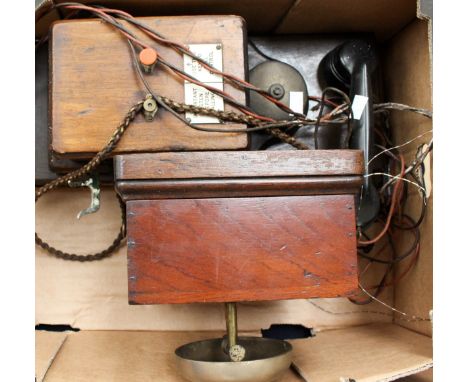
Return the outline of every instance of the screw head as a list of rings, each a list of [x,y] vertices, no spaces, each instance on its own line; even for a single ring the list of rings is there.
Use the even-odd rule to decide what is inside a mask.
[[[145,100],[143,106],[145,110],[145,111],[152,112],[156,110],[157,106],[156,102],[154,99],[150,98]]]
[[[276,99],[280,99],[284,97],[285,91],[284,87],[280,84],[275,84],[271,85],[268,91],[271,96]]]

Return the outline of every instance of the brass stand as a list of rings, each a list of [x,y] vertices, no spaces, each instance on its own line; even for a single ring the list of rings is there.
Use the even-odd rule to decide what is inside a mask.
[[[230,302],[225,304],[225,314],[227,335],[221,338],[193,342],[177,348],[175,352],[178,372],[187,380],[193,382],[270,382],[275,381],[290,367],[292,355],[292,347],[287,341],[257,337],[246,337],[238,336],[236,303]]]
[[[243,360],[245,356],[245,348],[238,344],[237,337],[237,310],[236,303],[228,302],[230,303],[225,303],[225,316],[227,333],[228,343],[228,353],[231,361],[235,362],[239,362]]]

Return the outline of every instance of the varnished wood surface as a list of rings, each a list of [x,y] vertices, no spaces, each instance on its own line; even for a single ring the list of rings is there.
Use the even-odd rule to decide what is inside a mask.
[[[297,151],[253,151],[231,152],[179,152],[124,155],[115,157],[115,171],[117,180],[160,179],[227,178],[245,177],[308,176],[362,175],[364,168],[362,150],[299,150]]]
[[[229,198],[133,201],[127,202],[129,301],[133,304],[145,304],[263,300],[347,296],[357,288],[356,247],[353,195],[323,195],[319,196],[299,196],[256,198]]]
[[[50,48],[50,120],[52,140],[51,149],[57,154],[73,158],[88,157],[103,147],[130,107],[147,95],[135,72],[128,45],[125,38],[110,26],[98,20],[77,20],[57,22],[53,27]],[[139,115],[116,148],[115,153],[162,151],[239,149],[247,146],[247,135],[242,133],[210,133],[193,130],[163,110],[159,110],[154,121],[149,123]],[[187,44],[206,43],[221,43],[223,47],[223,70],[244,79],[245,26],[242,18],[235,16],[179,16],[175,17],[147,17],[139,19],[174,41]],[[145,76],[156,93],[167,96],[177,101],[184,101],[183,82],[158,65],[153,74]],[[151,43],[165,60],[180,68],[184,67],[182,55],[167,47]],[[225,83],[223,88],[239,102],[245,102],[245,93]],[[135,34],[147,43],[152,41],[144,34],[135,30]],[[243,127],[236,124],[215,125],[210,126]],[[225,110],[231,110],[230,106],[225,104]]]
[[[139,200],[194,198],[271,196],[342,194],[353,194],[357,195],[362,184],[362,176],[316,176],[312,177],[241,178],[197,179],[182,180],[132,181],[116,181],[116,190],[124,201]]]

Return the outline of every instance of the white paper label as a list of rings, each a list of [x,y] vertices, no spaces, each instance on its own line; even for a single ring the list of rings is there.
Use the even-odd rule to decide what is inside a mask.
[[[301,113],[302,114],[304,112],[303,107],[304,109],[303,96],[303,92],[299,92],[291,91],[289,94],[289,108],[295,112],[297,113]]]
[[[360,120],[363,112],[366,106],[368,101],[368,97],[360,95],[355,95],[353,101],[352,106],[353,118],[357,120]]]
[[[185,81],[184,87],[185,99],[185,103],[198,106],[220,110],[224,110],[224,102],[223,98],[200,86],[194,84],[189,81]],[[184,71],[201,82],[217,89],[223,90],[223,78],[219,75],[212,73],[201,65],[198,61],[187,55],[184,55]],[[222,71],[222,44],[190,44],[189,49],[198,57],[206,61],[215,68]],[[190,113],[186,113],[186,118],[190,119],[191,123],[197,124],[220,123],[219,119],[209,116],[197,115]]]

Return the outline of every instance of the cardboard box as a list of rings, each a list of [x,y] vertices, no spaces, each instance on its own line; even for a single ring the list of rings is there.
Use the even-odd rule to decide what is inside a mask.
[[[181,381],[172,366],[172,353],[176,346],[193,340],[217,336],[225,327],[222,304],[130,306],[127,299],[126,249],[122,248],[109,259],[91,263],[71,263],[56,259],[37,247],[36,266],[36,324],[66,324],[81,331],[59,333],[36,331],[36,375],[38,381]],[[137,1],[100,1],[104,5],[110,5],[141,15],[216,14],[236,14],[246,18],[249,33],[280,34],[350,32],[374,32],[382,50],[385,100],[432,109],[431,58],[431,21],[419,12],[420,6],[413,0],[350,1],[342,0],[207,0],[162,0],[157,2],[141,0]],[[314,328],[316,337],[292,341],[294,348],[293,367],[283,381],[391,381],[432,368],[432,327],[430,322],[408,321],[377,303],[362,307],[353,305],[344,299],[313,300],[295,300],[239,304],[239,325],[241,331],[256,333],[274,323],[295,323]],[[59,190],[38,201],[36,221],[38,232],[58,247],[82,253],[100,249],[112,240],[120,225],[118,205],[111,188],[103,190],[102,207],[99,213],[86,217],[86,223],[75,220],[75,213],[87,205],[89,196],[84,190]],[[389,289],[381,296],[384,301],[402,311],[421,317],[428,317],[432,308],[432,196],[429,200],[426,218],[421,228],[421,253],[415,268],[393,290]],[[398,143],[431,129],[431,122],[411,113],[393,113],[392,124]],[[404,152],[408,159],[413,156],[418,142],[405,147]],[[419,202],[415,193],[408,201],[417,215]],[[413,376],[409,381],[432,381],[430,374]],[[401,237],[397,245],[404,245],[406,237]]]

